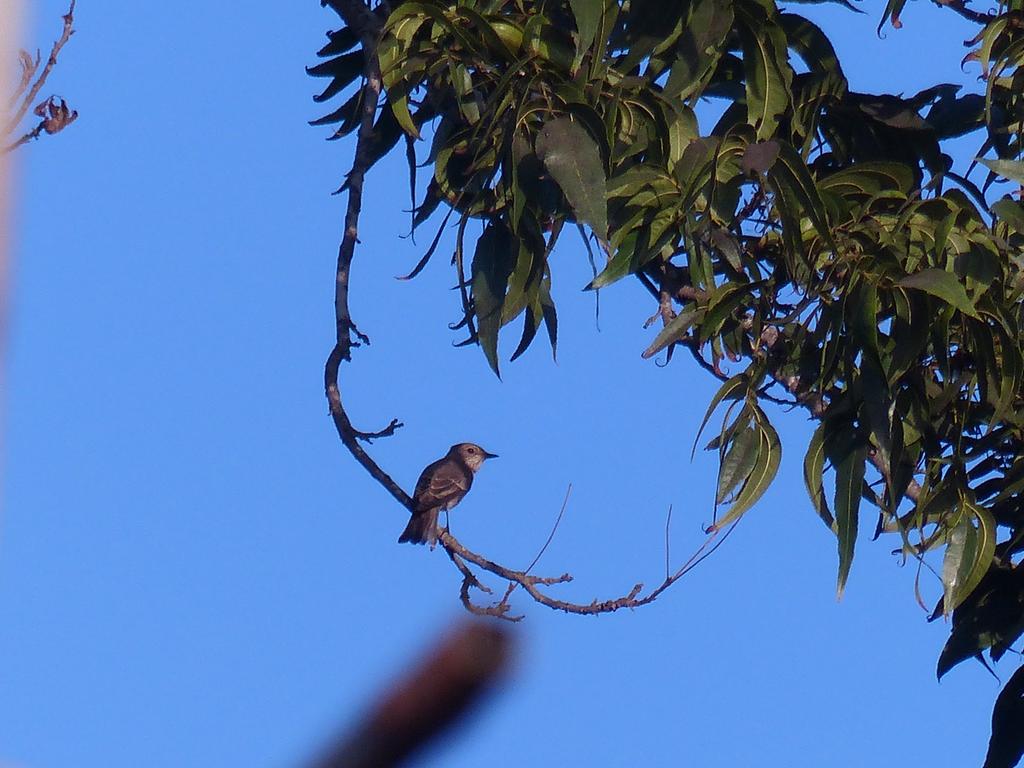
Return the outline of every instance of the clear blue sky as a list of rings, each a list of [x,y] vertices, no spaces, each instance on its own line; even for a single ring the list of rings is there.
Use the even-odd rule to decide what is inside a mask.
[[[326,414],[321,367],[331,344],[333,272],[344,201],[330,195],[350,163],[351,146],[305,124],[325,111],[309,99],[323,84],[303,74],[336,17],[316,3],[83,3],[76,34],[49,86],[82,113],[70,130],[22,150],[9,351],[0,585],[0,767],[48,768],[296,765],[443,628],[462,618],[456,574],[441,552],[395,544],[407,516],[345,453]],[[778,481],[719,552],[649,608],[594,619],[564,616],[521,601],[520,652],[512,680],[471,725],[421,761],[424,766],[625,765],[763,766],[980,765],[997,684],[980,666],[965,664],[936,684],[933,669],[948,629],[926,621],[913,596],[914,571],[889,554],[898,542],[862,539],[845,599],[835,602],[836,542],[810,509],[799,473],[809,425],[801,413],[775,413],[786,453]],[[358,352],[346,392],[354,419],[368,430],[399,416],[408,426],[375,448],[382,465],[410,490],[420,469],[455,441],[472,440],[499,454],[453,517],[453,531],[468,544],[513,565],[526,565],[546,536],[569,481],[575,489],[561,529],[538,570],[574,572],[578,582],[552,591],[582,601],[623,593],[635,580],[659,580],[665,510],[674,503],[673,550],[679,558],[697,546],[710,513],[715,465],[709,454],[689,462],[691,438],[715,386],[682,355],[666,369],[639,358],[652,336],[641,324],[655,309],[639,287],[626,281],[602,294],[602,332],[596,331],[583,251],[570,242],[554,256],[561,343],[556,365],[540,341],[497,382],[477,349],[453,349],[447,324],[459,315],[444,251],[414,283],[397,282],[426,247],[407,240],[407,187],[400,157],[370,177],[353,284],[355,317],[374,345]],[[865,2],[866,16],[801,5],[834,35],[853,88],[910,92],[939,81],[972,83],[977,72],[958,68],[970,28],[926,2],[908,4],[904,30],[873,34],[882,4]],[[33,40],[46,45],[59,26],[62,2],[36,3]]]

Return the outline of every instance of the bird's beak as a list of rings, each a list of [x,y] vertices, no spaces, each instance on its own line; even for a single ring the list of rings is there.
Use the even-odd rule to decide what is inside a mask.
[[[484,451],[483,454],[485,459],[490,459],[497,458],[500,457],[496,454],[491,453]]]

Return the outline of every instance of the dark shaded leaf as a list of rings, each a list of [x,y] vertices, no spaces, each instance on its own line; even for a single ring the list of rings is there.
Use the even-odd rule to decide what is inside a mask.
[[[577,27],[576,53],[573,61],[572,72],[576,71],[586,53],[590,48],[594,41],[604,13],[604,0],[570,0],[570,5]]]
[[[502,222],[491,222],[478,240],[472,263],[472,297],[480,344],[493,371],[500,376],[497,349],[502,310],[509,277],[514,267],[518,244]]]
[[[1015,768],[1024,756],[1024,666],[1021,666],[1010,678],[997,698],[993,709],[991,736],[983,768]]]
[[[1008,198],[1004,198],[992,204],[991,209],[994,214],[1004,221],[1014,230],[1018,233],[1024,234],[1024,207],[1021,203]]]
[[[823,485],[823,477],[825,458],[825,447],[826,425],[823,420],[818,426],[812,436],[805,457],[803,465],[804,481],[813,506],[821,519],[832,531],[836,531],[835,520],[828,507]]]
[[[564,116],[545,124],[539,133],[536,142],[536,153],[565,195],[577,218],[589,225],[601,240],[607,239],[608,229],[606,189],[606,179],[598,146],[582,124]]]
[[[732,3],[719,0],[699,0],[692,4],[689,21],[678,42],[677,59],[672,63],[669,77],[663,90],[666,97],[684,100],[699,94],[714,72],[719,59],[725,51],[725,41],[733,26],[734,16]]]
[[[842,597],[853,560],[857,536],[861,491],[864,479],[867,447],[858,435],[850,428],[845,426],[828,432],[826,442],[826,453],[836,472],[836,482],[834,506],[839,553],[838,597]]]
[[[741,162],[741,167],[744,174],[748,176],[763,174],[772,168],[778,158],[780,150],[779,142],[775,140],[769,140],[748,145],[744,151]]]

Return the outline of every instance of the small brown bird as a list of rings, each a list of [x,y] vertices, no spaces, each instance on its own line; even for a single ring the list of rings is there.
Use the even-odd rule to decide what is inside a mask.
[[[420,475],[413,497],[415,507],[411,519],[398,541],[420,544],[427,543],[433,548],[437,540],[437,523],[440,510],[449,511],[462,500],[471,487],[474,476],[485,460],[498,457],[473,443],[460,443],[452,446],[445,456],[427,466]]]

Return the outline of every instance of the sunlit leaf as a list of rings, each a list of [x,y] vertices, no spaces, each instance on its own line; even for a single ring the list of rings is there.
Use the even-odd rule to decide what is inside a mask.
[[[671,344],[679,340],[686,334],[696,321],[699,315],[698,309],[690,309],[682,312],[665,325],[648,348],[640,355],[645,359],[652,357]]]
[[[737,18],[742,21],[739,28],[743,45],[748,122],[756,128],[758,139],[767,139],[774,135],[780,116],[788,105],[793,72],[788,63],[786,37],[780,26],[753,15],[746,5],[737,5]]]
[[[994,173],[1004,178],[1024,184],[1024,161],[995,159],[977,158],[978,161],[987,167]]]
[[[777,432],[760,409],[754,406],[755,420],[755,428],[758,438],[758,446],[753,468],[731,506],[726,514],[716,522],[714,529],[724,528],[737,520],[761,498],[773,481],[781,462],[782,448]]]
[[[968,315],[975,318],[979,317],[976,309],[969,299],[963,286],[954,274],[940,269],[930,268],[901,279],[898,283],[901,287],[917,289],[923,291],[939,298]]]
[[[759,432],[753,428],[748,426],[739,430],[734,437],[728,451],[722,460],[719,468],[718,485],[716,495],[716,505],[725,502],[740,483],[747,479],[754,468],[758,457],[759,441]]]
[[[726,380],[716,393],[709,404],[696,435],[691,453],[691,460],[694,455],[702,433],[713,412],[724,399],[739,399],[745,396],[750,386],[749,378],[743,373]]]
[[[943,562],[942,577],[944,592],[944,611],[948,616],[978,586],[992,562],[996,543],[996,524],[989,511],[968,501],[963,503],[963,513],[958,523],[949,533],[949,540]]]

